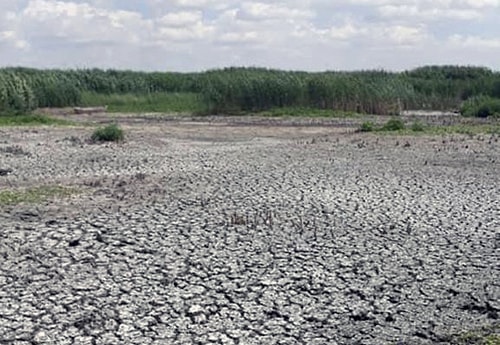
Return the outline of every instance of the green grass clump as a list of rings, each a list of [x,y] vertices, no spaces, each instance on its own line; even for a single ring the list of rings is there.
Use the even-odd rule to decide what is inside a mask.
[[[124,94],[100,94],[93,92],[83,92],[81,105],[86,106],[97,106],[108,105],[107,112],[118,113],[137,113],[146,112],[191,114],[204,112],[204,106],[199,97],[196,93],[180,92],[162,92],[139,94],[126,93]]]
[[[67,120],[57,119],[48,116],[36,114],[29,114],[27,115],[10,115],[0,116],[0,126],[26,126],[49,125],[70,125],[73,123]]]
[[[362,132],[371,132],[375,130],[375,126],[373,122],[367,121],[362,123],[360,128],[359,131]]]
[[[4,190],[0,191],[0,205],[14,205],[22,203],[39,203],[53,197],[68,197],[79,192],[75,189],[59,186],[43,186],[45,187],[40,187],[23,190]]]
[[[500,98],[494,98],[487,96],[476,96],[470,98],[462,103],[461,107],[460,112],[463,116],[470,117],[478,117],[483,118],[491,116],[492,117],[500,117]]]
[[[124,140],[124,131],[116,124],[110,124],[109,126],[97,128],[93,133],[90,139],[95,142],[116,142]]]
[[[412,123],[412,125],[410,127],[411,130],[415,132],[421,132],[425,131],[425,127],[422,123],[417,121],[417,122]]]
[[[405,125],[403,121],[401,119],[393,118],[389,120],[382,126],[381,130],[384,131],[400,131],[405,129]]]
[[[393,118],[389,120],[383,125],[382,126],[378,126],[372,122],[371,121],[363,122],[357,131],[360,132],[375,132],[373,131],[382,132],[400,132],[405,131],[406,127],[403,121],[397,118]]]

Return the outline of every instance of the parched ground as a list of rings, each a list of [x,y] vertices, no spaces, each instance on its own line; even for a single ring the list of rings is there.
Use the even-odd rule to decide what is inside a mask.
[[[348,123],[283,123],[267,120],[210,118],[210,122],[117,117],[127,131],[124,144],[92,144],[88,142],[92,127],[0,128],[0,169],[11,172],[0,177],[0,191],[47,185],[62,185],[76,188],[81,192],[68,198],[54,198],[40,204],[0,205],[0,344],[423,344],[448,343],[450,334],[486,326],[499,332],[500,290],[500,144],[498,135],[396,136],[353,133]]]

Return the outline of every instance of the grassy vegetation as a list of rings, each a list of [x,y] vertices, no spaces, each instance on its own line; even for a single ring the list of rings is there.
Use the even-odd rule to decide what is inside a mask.
[[[374,123],[370,121],[367,121],[362,123],[359,129],[360,132],[371,132],[375,130],[376,128],[375,124]]]
[[[479,124],[481,125],[473,124],[457,124],[459,125],[443,126],[430,126],[425,129],[422,133],[431,134],[466,134],[470,135],[483,134],[495,134],[500,135],[500,124]]]
[[[82,95],[82,100],[80,104],[83,106],[95,106],[108,105],[107,112],[129,113],[150,112],[173,113],[182,113],[194,114],[203,112],[204,106],[198,94],[185,92],[178,92],[168,93],[162,92],[143,94],[134,94],[130,93],[122,94],[101,94],[94,92],[84,92]]]
[[[476,135],[479,134],[491,134],[500,135],[500,123],[484,124],[460,124],[444,126],[430,125],[425,125],[419,122],[413,122],[410,126],[406,126],[398,119],[394,119],[398,121],[396,122],[392,119],[383,125],[378,126],[369,121],[363,122],[357,131],[360,132],[374,132],[384,134],[389,134],[391,133],[399,135],[435,135],[458,134]]]
[[[111,124],[105,127],[100,127],[95,130],[91,136],[91,140],[95,142],[118,142],[124,140],[124,131],[116,124]]]
[[[382,131],[400,131],[405,129],[406,127],[404,123],[401,119],[395,118],[393,118],[389,120],[379,129]]]
[[[413,122],[410,127],[411,131],[416,132],[421,132],[425,131],[426,126],[422,123],[418,121],[417,122]]]
[[[500,117],[500,98],[494,98],[487,96],[478,96],[472,97],[464,102],[461,107],[460,111],[463,116],[472,117],[480,117],[482,118],[490,116],[495,117]]]
[[[500,324],[484,327],[476,330],[464,332],[458,334],[454,334],[449,337],[449,343],[457,345],[500,345]]]
[[[482,335],[475,332],[468,332],[458,336],[454,339],[453,344],[460,345],[500,345],[500,335]]]
[[[48,116],[35,114],[29,114],[27,115],[10,115],[0,116],[0,126],[25,126],[48,125],[70,125],[73,123],[67,120],[57,119]]]
[[[303,117],[308,117],[341,118],[348,117],[350,118],[355,117],[359,117],[362,115],[354,112],[341,111],[329,109],[321,109],[309,107],[282,107],[280,108],[276,107],[269,110],[264,111],[257,113],[257,115],[275,117],[285,117],[289,116],[292,117],[296,116]]]
[[[142,72],[91,69],[73,70],[40,70],[25,68],[0,68],[0,115],[7,112],[24,113],[39,107],[52,107],[108,104],[110,111],[123,111],[198,112],[216,114],[233,114],[263,112],[291,115],[305,111],[310,115],[326,115],[343,113],[380,114],[397,114],[406,109],[428,109],[439,110],[458,109],[463,101],[475,96],[483,95],[493,98],[500,98],[500,73],[479,67],[441,66],[429,66],[399,73],[383,71],[335,72],[308,73],[304,72],[272,70],[260,68],[229,68],[198,73]]]
[[[75,189],[58,186],[46,186],[34,188],[19,190],[0,190],[0,205],[14,205],[22,203],[39,203],[44,201],[50,198],[57,197],[68,197],[79,192]]]

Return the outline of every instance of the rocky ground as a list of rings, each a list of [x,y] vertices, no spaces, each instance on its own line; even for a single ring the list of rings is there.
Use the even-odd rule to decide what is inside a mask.
[[[0,129],[0,190],[13,190],[43,185],[64,185],[78,189],[79,193],[67,198],[55,198],[39,204],[0,205],[0,344],[425,344],[448,343],[450,334],[484,326],[498,328],[500,292],[499,255],[500,233],[500,145],[498,135],[407,137],[353,133],[342,126],[281,126],[276,123],[234,123],[223,121],[129,121],[125,121],[126,141],[120,144],[92,144],[88,142],[92,127]]]

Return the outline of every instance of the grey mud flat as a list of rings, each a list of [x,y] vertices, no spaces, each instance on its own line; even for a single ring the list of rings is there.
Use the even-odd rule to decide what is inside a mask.
[[[10,173],[0,176],[0,190],[60,184],[80,189],[81,193],[36,204],[0,205],[0,344],[446,344],[449,334],[487,326],[497,330],[500,305],[499,247],[500,241],[500,145],[498,135],[414,137],[374,136],[331,127],[227,125],[223,123],[145,122],[125,124],[126,142],[119,144],[88,144],[91,128],[0,128],[0,167]]]

